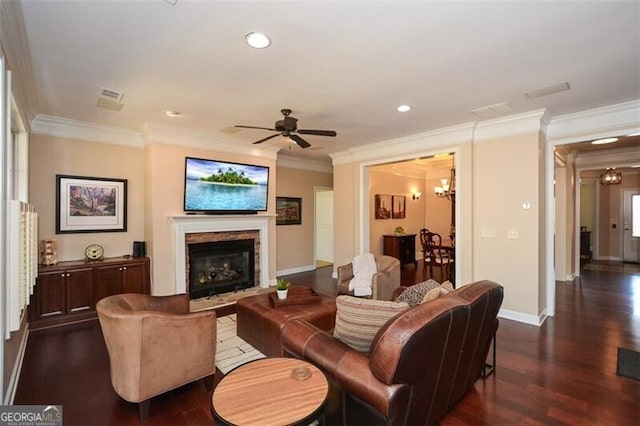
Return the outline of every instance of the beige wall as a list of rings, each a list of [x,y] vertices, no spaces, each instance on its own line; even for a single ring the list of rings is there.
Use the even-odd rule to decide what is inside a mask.
[[[473,221],[474,225],[473,246],[473,279],[490,279],[505,285],[504,309],[535,316],[539,316],[539,285],[545,285],[540,278],[539,265],[546,262],[539,260],[540,214],[544,212],[544,206],[540,205],[541,192],[538,168],[543,168],[539,158],[538,133],[479,142],[474,145],[473,158]],[[507,239],[507,230],[517,230],[519,239]],[[483,231],[495,231],[495,237],[483,237]],[[526,210],[521,206],[525,202],[530,203],[531,208]]]
[[[360,211],[361,195],[359,191],[360,180],[358,174],[358,167],[354,164],[351,163],[334,166],[334,257],[334,272],[338,266],[346,264],[351,262],[354,256],[360,252],[359,242],[360,234],[359,229],[361,222],[359,215]]]
[[[315,267],[314,229],[315,203],[314,187],[323,187],[328,188],[333,186],[332,174],[279,166],[276,183],[276,195],[284,197],[297,197],[302,198],[302,225],[286,225],[276,226],[276,268],[278,272],[301,268],[308,269]]]
[[[275,160],[270,159],[225,153],[202,149],[157,143],[153,143],[145,148],[145,156],[148,172],[147,182],[149,194],[146,198],[148,214],[147,227],[150,231],[148,237],[149,253],[153,255],[152,261],[153,279],[153,294],[164,295],[175,293],[175,269],[173,255],[173,225],[168,215],[184,214],[183,207],[184,163],[186,156],[226,161],[251,163],[270,167],[269,197],[267,214],[275,214],[275,183],[277,179]],[[269,226],[269,280],[275,279],[275,254],[276,250],[275,225],[275,220],[271,220]]]
[[[115,257],[131,253],[133,241],[144,240],[144,199],[145,185],[143,161],[143,150],[138,148],[68,139],[49,136],[31,135],[30,142],[29,175],[30,193],[30,202],[35,205],[39,215],[39,239],[57,238],[59,261],[83,259],[85,247],[94,242],[104,246],[106,257]],[[63,174],[83,176],[128,179],[127,232],[88,233],[70,234],[55,234],[56,174]]]

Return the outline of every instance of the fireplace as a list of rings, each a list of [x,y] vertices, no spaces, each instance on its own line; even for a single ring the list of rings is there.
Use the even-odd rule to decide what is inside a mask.
[[[193,299],[246,289],[254,286],[254,262],[255,252],[253,239],[246,239],[242,240],[217,241],[188,244],[188,283],[190,298]]]
[[[189,257],[189,246],[202,243],[252,240],[254,252],[253,258],[253,286],[260,287],[268,287],[270,283],[269,272],[269,223],[276,216],[260,214],[256,215],[224,215],[220,216],[200,215],[171,215],[170,218],[173,223],[173,230],[175,285],[175,294],[189,293]],[[222,265],[224,271],[224,261]]]

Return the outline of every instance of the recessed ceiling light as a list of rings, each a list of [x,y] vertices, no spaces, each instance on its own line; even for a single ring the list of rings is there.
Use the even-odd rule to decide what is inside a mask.
[[[612,143],[618,141],[618,138],[606,138],[597,140],[591,142],[591,144],[597,145],[606,144]]]
[[[397,107],[397,111],[400,112],[407,112],[411,110],[413,108],[409,105],[401,105]]]
[[[252,32],[245,35],[246,42],[249,46],[257,49],[261,49],[265,48],[269,46],[271,42],[269,38],[265,34],[254,32]]]
[[[168,110],[164,113],[169,117],[178,117],[182,115],[182,113],[178,111]]]
[[[633,168],[640,168],[640,164],[637,164],[635,165],[630,166]]]
[[[625,136],[628,136],[626,137],[640,136],[640,132],[633,132],[635,133],[631,133]]]

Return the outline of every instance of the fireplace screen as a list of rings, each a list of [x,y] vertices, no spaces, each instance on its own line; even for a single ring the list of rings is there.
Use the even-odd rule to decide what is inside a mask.
[[[254,286],[254,240],[243,240],[221,241],[189,244],[188,248],[189,254],[189,292],[192,299],[211,296],[217,294],[236,291]]]

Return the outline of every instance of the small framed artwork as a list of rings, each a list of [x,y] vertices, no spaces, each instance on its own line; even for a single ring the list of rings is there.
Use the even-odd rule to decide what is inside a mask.
[[[291,197],[276,197],[276,225],[301,225],[301,198]]]
[[[402,196],[394,195],[392,198],[392,218],[406,218],[406,196]]]
[[[391,218],[392,195],[375,194],[375,219],[387,219]]]
[[[56,234],[69,233],[114,232],[125,232],[127,228],[127,180],[106,178],[63,175],[56,175]]]

